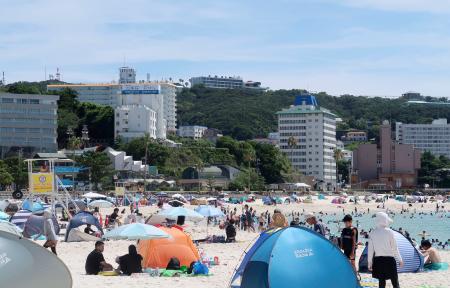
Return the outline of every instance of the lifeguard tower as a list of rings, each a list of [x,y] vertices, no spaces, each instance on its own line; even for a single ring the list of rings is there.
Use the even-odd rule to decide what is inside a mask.
[[[70,202],[75,208],[76,212],[80,211],[78,206],[69,193],[55,172],[55,163],[74,163],[74,161],[70,159],[44,158],[40,158],[38,159],[28,159],[24,161],[27,163],[28,170],[29,192],[26,198],[28,198],[32,200],[37,197],[46,197],[51,207],[52,212],[56,215],[56,203],[60,204],[67,213],[69,212],[68,205]]]

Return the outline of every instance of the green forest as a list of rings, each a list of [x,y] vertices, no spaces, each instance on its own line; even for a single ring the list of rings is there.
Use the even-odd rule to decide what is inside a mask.
[[[277,90],[264,92],[245,89],[214,89],[197,86],[190,88],[184,88],[177,97],[178,125],[202,125],[221,130],[223,134],[239,140],[247,140],[259,137],[266,137],[268,133],[277,130],[276,112],[293,104],[296,96],[307,91],[303,90]],[[390,120],[393,125],[397,121],[405,123],[428,123],[437,118],[450,118],[450,105],[424,105],[407,103],[408,99],[404,97],[394,98],[355,96],[351,95],[331,96],[324,92],[314,93],[320,105],[329,109],[345,121],[338,126],[338,130],[343,131],[351,129],[365,130],[369,132],[369,139],[377,137],[379,124],[385,119]],[[99,140],[103,143],[113,144],[114,115],[113,109],[93,104],[79,103],[76,99],[76,94],[72,91],[66,90],[60,93],[62,97],[60,101],[58,126],[59,137],[58,142],[61,147],[67,143],[65,132],[71,126],[79,137],[83,124],[88,125],[91,137]],[[19,82],[7,85],[1,89],[7,92],[18,93],[45,94],[48,81],[44,82]],[[439,101],[449,101],[445,98],[422,97],[414,100]]]
[[[234,138],[241,140],[267,136],[267,133],[277,130],[276,112],[293,104],[296,96],[307,91],[301,90],[281,90],[262,92],[249,90],[229,89],[213,89],[201,87],[185,88],[178,96],[178,121],[180,125],[196,124],[221,129],[225,135],[230,135]],[[437,106],[414,104],[416,105],[407,104],[408,99],[401,97],[393,99],[378,97],[352,96],[353,95],[331,96],[324,92],[314,94],[320,105],[330,110],[344,120],[337,130],[359,129],[368,131],[370,139],[378,136],[378,126],[385,119],[395,123],[396,121],[406,123],[429,123],[436,118],[450,118],[450,105]],[[427,97],[419,100],[434,101],[447,101],[446,98],[438,98]]]

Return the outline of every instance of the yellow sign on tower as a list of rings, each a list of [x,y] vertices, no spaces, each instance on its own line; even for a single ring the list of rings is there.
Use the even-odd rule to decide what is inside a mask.
[[[31,192],[36,193],[52,193],[53,191],[53,173],[33,173],[32,175]]]

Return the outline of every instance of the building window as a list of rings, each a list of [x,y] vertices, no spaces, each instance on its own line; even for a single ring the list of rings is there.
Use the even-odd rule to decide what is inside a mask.
[[[2,98],[2,103],[14,103],[14,99],[12,98]]]

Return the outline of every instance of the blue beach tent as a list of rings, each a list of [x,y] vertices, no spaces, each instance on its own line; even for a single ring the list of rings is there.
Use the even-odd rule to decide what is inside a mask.
[[[407,238],[397,231],[393,230],[395,239],[404,264],[402,268],[399,267],[399,263],[397,263],[397,269],[399,273],[414,273],[422,271],[424,266],[424,258],[422,254],[409,242]],[[368,247],[366,246],[360,258],[359,263],[359,272],[368,272]]]
[[[71,230],[80,226],[90,224],[96,226],[99,231],[103,234],[102,226],[101,225],[96,217],[94,217],[92,213],[85,211],[81,211],[74,215],[74,216],[69,222],[67,228],[65,237],[65,241],[69,240],[68,239],[69,234]]]
[[[273,229],[263,232],[247,253],[233,276],[230,286],[232,288],[307,288],[311,287],[318,288],[333,288],[337,287],[354,288],[359,288],[358,280],[349,261],[337,247],[321,235],[309,229],[301,227],[290,227],[279,229]]]

